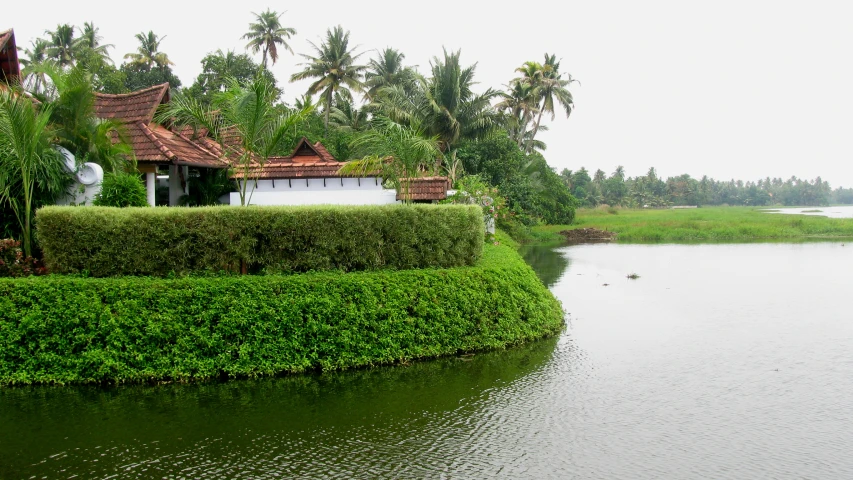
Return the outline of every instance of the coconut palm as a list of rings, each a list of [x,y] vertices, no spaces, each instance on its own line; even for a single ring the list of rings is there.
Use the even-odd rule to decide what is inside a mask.
[[[304,121],[311,112],[311,108],[289,111],[281,115],[275,104],[278,93],[271,81],[263,76],[258,76],[243,85],[233,78],[228,80],[226,90],[214,96],[211,107],[203,105],[193,98],[185,95],[174,98],[156,117],[157,121],[191,126],[197,131],[203,128],[218,143],[225,159],[241,172],[243,177],[238,190],[242,205],[248,205],[251,199],[251,193],[247,194],[247,185],[257,178],[251,178],[252,167],[264,165],[268,158],[280,150],[287,136],[294,133],[296,126]]]
[[[432,77],[428,79],[419,76],[418,87],[410,96],[402,88],[394,87],[383,89],[383,100],[379,107],[380,112],[397,122],[406,125],[419,125],[428,137],[436,136],[439,140],[440,151],[444,153],[448,172],[457,172],[456,148],[460,141],[481,139],[491,133],[499,124],[499,114],[491,107],[491,101],[498,93],[490,89],[481,94],[476,94],[473,90],[476,64],[463,69],[460,64],[460,51],[449,53],[445,50],[443,59],[435,57],[431,63]],[[439,157],[436,164],[436,172],[442,163]]]
[[[528,126],[533,117],[538,111],[539,100],[536,96],[535,86],[517,79],[512,81],[508,87],[508,91],[497,93],[500,100],[495,106],[496,110],[505,113],[505,123],[510,137],[521,147],[524,142],[525,136],[529,133]]]
[[[281,45],[287,50],[293,53],[293,51],[286,40],[296,33],[296,29],[282,26],[280,20],[282,14],[267,9],[267,11],[257,14],[253,12],[256,18],[256,22],[250,24],[248,33],[244,34],[241,38],[250,40],[246,47],[254,53],[262,52],[262,65],[266,69],[268,55],[274,65],[278,58],[277,45]]]
[[[319,47],[311,42],[317,56],[301,55],[309,61],[302,64],[306,68],[301,72],[297,72],[291,76],[291,81],[295,81],[307,79],[316,79],[308,88],[307,94],[320,94],[320,103],[324,108],[324,127],[328,129],[331,110],[334,105],[334,94],[340,91],[363,90],[362,76],[367,67],[356,64],[356,60],[362,55],[354,52],[349,45],[349,32],[343,30],[341,25],[327,31],[326,38]]]
[[[46,76],[50,79],[51,88],[47,93],[36,95],[43,103],[51,107],[50,120],[54,127],[55,143],[71,151],[80,163],[93,162],[102,166],[105,172],[117,173],[132,168],[132,149],[128,143],[121,123],[115,120],[97,118],[94,109],[95,96],[91,73],[79,65],[66,70],[50,64],[43,64],[33,70]]]
[[[45,84],[45,78],[44,74],[33,72],[34,67],[48,61],[47,54],[48,44],[46,40],[39,38],[31,42],[32,48],[23,50],[27,58],[23,58],[19,61],[23,67],[22,74],[24,80],[21,84],[30,91],[40,92]]]
[[[81,36],[74,41],[75,52],[83,49],[92,51],[102,59],[105,63],[114,64],[108,53],[108,49],[115,46],[111,44],[101,44],[102,38],[99,34],[99,29],[91,22],[85,22],[82,31]]]
[[[367,89],[367,94],[370,99],[374,99],[382,88],[394,86],[401,86],[405,88],[410,88],[414,85],[416,78],[415,71],[410,67],[404,66],[403,62],[405,55],[397,50],[389,47],[378,53],[377,57],[369,61],[365,74],[365,86]]]
[[[438,136],[429,136],[417,123],[407,126],[402,125],[384,117],[377,117],[373,123],[373,127],[355,139],[352,145],[354,149],[371,152],[371,154],[359,160],[348,162],[340,169],[341,174],[372,175],[380,173],[383,178],[396,185],[402,195],[405,202],[411,202],[406,179],[416,178],[428,169],[436,157],[440,155]]]
[[[339,92],[335,94],[335,102],[330,114],[330,123],[340,129],[349,132],[356,132],[364,130],[368,127],[369,119],[368,111],[364,108],[359,109],[355,105],[352,98],[344,90],[343,94]]]
[[[43,105],[37,108],[32,100],[21,92],[6,88],[0,90],[0,202],[9,204],[20,224],[24,256],[33,256],[32,221],[37,194],[41,192],[50,196],[57,196],[65,187],[64,179],[63,158],[52,146],[54,138],[50,127],[51,105]]]
[[[517,70],[524,75],[519,81],[525,82],[533,86],[539,99],[538,115],[533,128],[532,139],[534,139],[540,128],[542,116],[546,112],[551,113],[551,120],[556,117],[556,107],[562,107],[567,117],[571,114],[573,107],[573,97],[567,86],[576,81],[569,73],[565,80],[559,71],[560,63],[555,56],[545,53],[545,63],[527,62]]]
[[[129,59],[131,64],[140,66],[147,71],[150,71],[153,66],[163,70],[168,66],[173,64],[166,53],[159,51],[160,45],[166,36],[160,37],[150,30],[147,34],[143,32],[136,34],[135,38],[139,41],[140,45],[135,53],[129,53],[124,56],[125,59]]]
[[[74,33],[75,27],[68,24],[59,24],[55,31],[44,31],[49,37],[46,53],[48,58],[54,60],[61,66],[65,67],[74,64],[75,52],[74,46],[75,42]]]

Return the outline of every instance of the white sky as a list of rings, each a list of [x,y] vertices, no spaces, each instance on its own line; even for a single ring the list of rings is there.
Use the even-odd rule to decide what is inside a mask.
[[[136,49],[135,33],[151,30],[166,37],[161,47],[177,65],[173,69],[187,87],[200,72],[200,58],[218,49],[244,51],[245,41],[239,40],[254,16],[268,7],[284,13],[283,24],[298,29],[290,44],[297,53],[311,53],[308,39],[319,44],[327,28],[340,24],[351,32],[351,41],[365,51],[364,62],[377,50],[391,45],[405,53],[408,61],[427,73],[430,59],[447,49],[462,49],[462,64],[478,62],[477,75],[481,87],[500,88],[515,76],[514,69],[527,60],[541,61],[545,51],[563,58],[561,67],[583,83],[571,87],[577,107],[570,119],[561,118],[549,123],[551,130],[539,135],[549,144],[545,156],[556,169],[600,168],[609,174],[621,163],[629,176],[642,175],[653,165],[663,177],[682,174],[751,180],[767,176],[813,178],[820,175],[834,186],[853,187],[853,54],[853,30],[850,25],[853,3],[841,1],[685,1],[681,0],[609,1],[472,2],[437,0],[423,4],[394,1],[271,2],[267,1],[143,3],[93,1],[75,2],[46,0],[35,4],[17,1],[5,6],[0,29],[14,28],[19,47],[28,47],[31,40],[60,23],[94,22],[107,42],[117,47],[110,52],[118,65],[123,55]],[[304,93],[308,83],[288,84],[289,75],[298,70],[299,58],[284,52],[273,69],[288,101]]]

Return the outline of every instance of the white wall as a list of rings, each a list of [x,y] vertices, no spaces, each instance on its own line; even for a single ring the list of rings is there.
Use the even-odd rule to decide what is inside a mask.
[[[253,205],[314,205],[327,204],[350,205],[373,205],[397,203],[395,190],[389,190],[383,189],[381,179],[373,177],[359,179],[355,178],[295,179],[258,180],[257,186],[251,194],[249,203]],[[230,196],[230,205],[240,205],[239,193],[233,191]],[[251,182],[246,196],[249,197],[253,184]]]

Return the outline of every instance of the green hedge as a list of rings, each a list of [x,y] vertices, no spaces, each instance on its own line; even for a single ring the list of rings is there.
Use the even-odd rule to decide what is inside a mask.
[[[138,382],[165,379],[180,380],[267,375],[316,369],[338,369],[383,364],[507,346],[554,334],[563,327],[563,314],[559,303],[512,248],[487,244],[482,260],[474,267],[346,273],[322,272],[294,275],[244,276],[175,279],[127,278],[100,279],[53,276],[0,280],[0,384]]]
[[[477,206],[394,205],[354,207],[333,206],[283,207],[119,208],[46,207],[38,210],[36,217],[38,238],[48,270],[53,273],[84,273],[96,277],[119,276],[182,276],[200,272],[239,271],[244,264],[250,273],[270,273],[333,270],[352,271],[388,268],[399,269],[472,265],[482,253],[484,227],[481,211]]]

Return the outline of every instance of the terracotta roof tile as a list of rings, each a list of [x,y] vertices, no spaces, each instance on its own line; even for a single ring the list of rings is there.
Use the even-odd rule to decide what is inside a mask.
[[[313,146],[314,150],[316,151],[320,158],[327,162],[337,161],[334,156],[330,154],[326,148],[319,142],[316,142]]]
[[[179,131],[172,131],[152,121],[158,106],[169,101],[169,85],[166,83],[128,94],[113,95],[96,93],[95,112],[98,117],[120,120],[125,126],[128,140],[132,147],[137,161],[144,163],[165,163],[212,168],[228,168],[227,164],[220,159],[220,155],[206,147],[203,143],[193,141]]]
[[[11,83],[14,78],[20,77],[20,67],[18,59],[17,48],[15,41],[14,31],[11,29],[6,31],[0,32],[0,81],[7,83]]]
[[[406,178],[400,179],[401,186],[407,186],[407,195],[410,200],[443,200],[447,198],[447,193],[450,183],[448,177],[424,177],[410,179]],[[401,188],[397,194],[397,200],[403,200],[404,196]]]
[[[101,118],[117,119],[128,122],[142,121],[147,124],[152,122],[155,112],[159,105],[169,101],[169,84],[165,83],[127,94],[110,94],[96,93],[94,108],[96,115]]]
[[[281,158],[289,158],[287,157],[280,157],[277,161],[271,158],[263,167],[255,166],[250,167],[249,174],[249,178],[268,179],[322,178],[354,177],[358,177],[361,175],[345,174],[340,174],[339,171],[346,162],[325,162],[321,161],[307,162],[297,162],[281,161]],[[243,169],[237,166],[231,178],[243,179]]]

